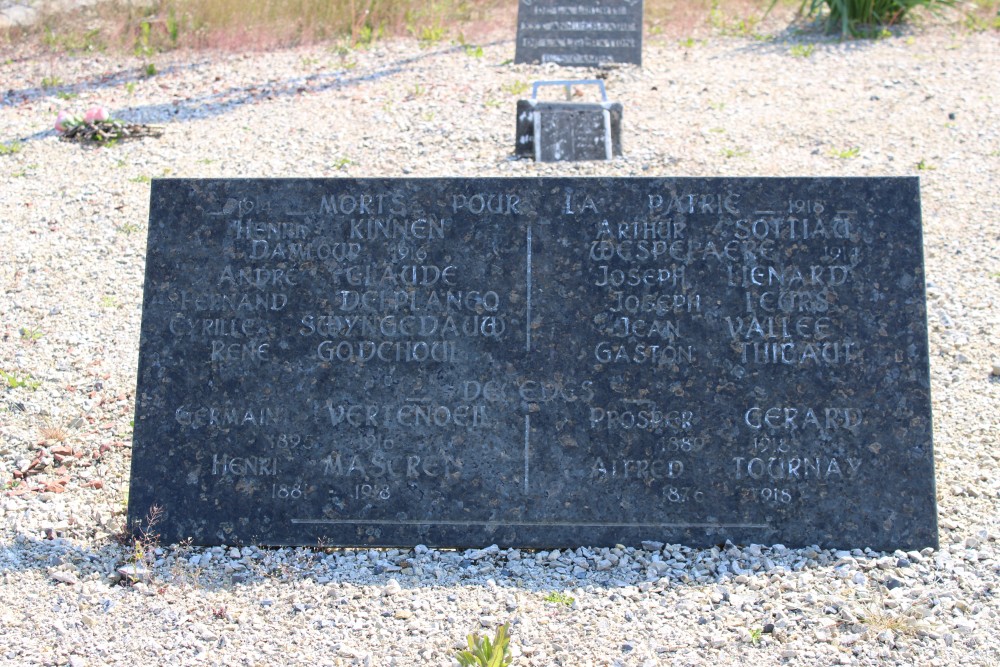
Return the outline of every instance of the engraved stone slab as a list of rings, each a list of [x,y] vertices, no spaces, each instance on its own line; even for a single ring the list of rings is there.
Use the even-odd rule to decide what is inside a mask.
[[[589,103],[539,102],[535,100],[519,100],[517,106],[516,142],[515,155],[532,157],[537,161],[610,160],[613,156],[622,156],[621,137],[622,104],[615,102]]]
[[[473,546],[493,543],[531,547],[634,544],[646,539],[708,546],[726,541],[891,549],[937,545],[919,190],[917,178],[795,179],[737,178],[617,179],[153,180],[129,510],[133,524],[159,505],[161,539],[214,543]]]
[[[564,66],[598,66],[622,63],[641,65],[643,10],[642,0],[520,0],[518,7],[518,27],[514,63],[554,63]]]

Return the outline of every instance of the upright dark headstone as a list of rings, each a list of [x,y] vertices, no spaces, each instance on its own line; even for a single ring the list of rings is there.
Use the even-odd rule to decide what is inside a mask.
[[[565,66],[598,66],[623,63],[641,65],[643,10],[643,0],[519,0],[515,63],[554,63]]]
[[[154,180],[152,187],[129,512],[133,525],[158,506],[162,540],[223,543],[471,546],[494,543],[530,547],[631,544],[647,539],[707,546],[725,541],[890,549],[935,546],[937,541],[918,181],[914,178],[816,179],[624,179]]]

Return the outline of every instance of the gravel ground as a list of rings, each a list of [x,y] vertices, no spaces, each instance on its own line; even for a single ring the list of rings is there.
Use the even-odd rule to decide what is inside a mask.
[[[883,40],[850,43],[765,41],[720,36],[679,44],[671,39],[647,44],[644,67],[605,71],[609,95],[624,105],[624,157],[607,163],[545,164],[513,160],[515,102],[532,80],[591,77],[595,72],[510,65],[515,45],[507,37],[475,50],[394,40],[346,53],[322,46],[266,53],[156,55],[157,75],[144,78],[139,59],[40,55],[12,49],[0,54],[0,144],[18,143],[0,153],[0,367],[6,387],[0,390],[0,663],[14,665],[449,665],[465,634],[510,621],[516,665],[1000,665],[1000,475],[1000,313],[1000,203],[1000,38],[939,26]],[[922,185],[941,549],[902,553],[746,546],[699,550],[653,541],[611,549],[535,552],[489,548],[474,551],[212,548],[149,544],[141,549],[118,545],[127,487],[150,177],[471,176],[581,175],[829,175],[833,176],[920,175]],[[122,120],[163,125],[164,136],[95,150],[60,140],[51,129],[58,109],[104,103]],[[146,566],[126,572],[126,586],[120,569],[137,557]]]

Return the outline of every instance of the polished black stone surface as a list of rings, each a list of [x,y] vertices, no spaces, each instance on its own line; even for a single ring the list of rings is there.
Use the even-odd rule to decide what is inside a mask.
[[[518,100],[517,113],[515,154],[545,162],[595,160],[605,160],[622,155],[621,135],[622,105],[616,102],[591,103],[543,102],[533,100]]]
[[[641,64],[642,48],[643,0],[520,0],[518,7],[518,24],[515,54],[515,63],[543,64],[554,63],[564,66],[579,66],[590,67],[617,64]]]
[[[213,543],[472,546],[494,544],[530,547],[636,544],[645,539],[708,546],[726,541],[889,549],[937,545],[919,191],[916,178],[780,178],[616,179],[153,180],[129,510],[133,525],[158,505],[162,540]]]

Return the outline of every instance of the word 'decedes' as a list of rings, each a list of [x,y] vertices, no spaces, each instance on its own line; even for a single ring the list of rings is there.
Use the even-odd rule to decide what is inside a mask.
[[[906,549],[934,546],[937,541],[919,199],[916,179],[621,179],[154,180],[152,190],[129,512],[134,526],[158,506],[162,540],[220,543],[473,546],[493,543],[525,547],[632,544],[648,539],[697,545],[740,542]]]

